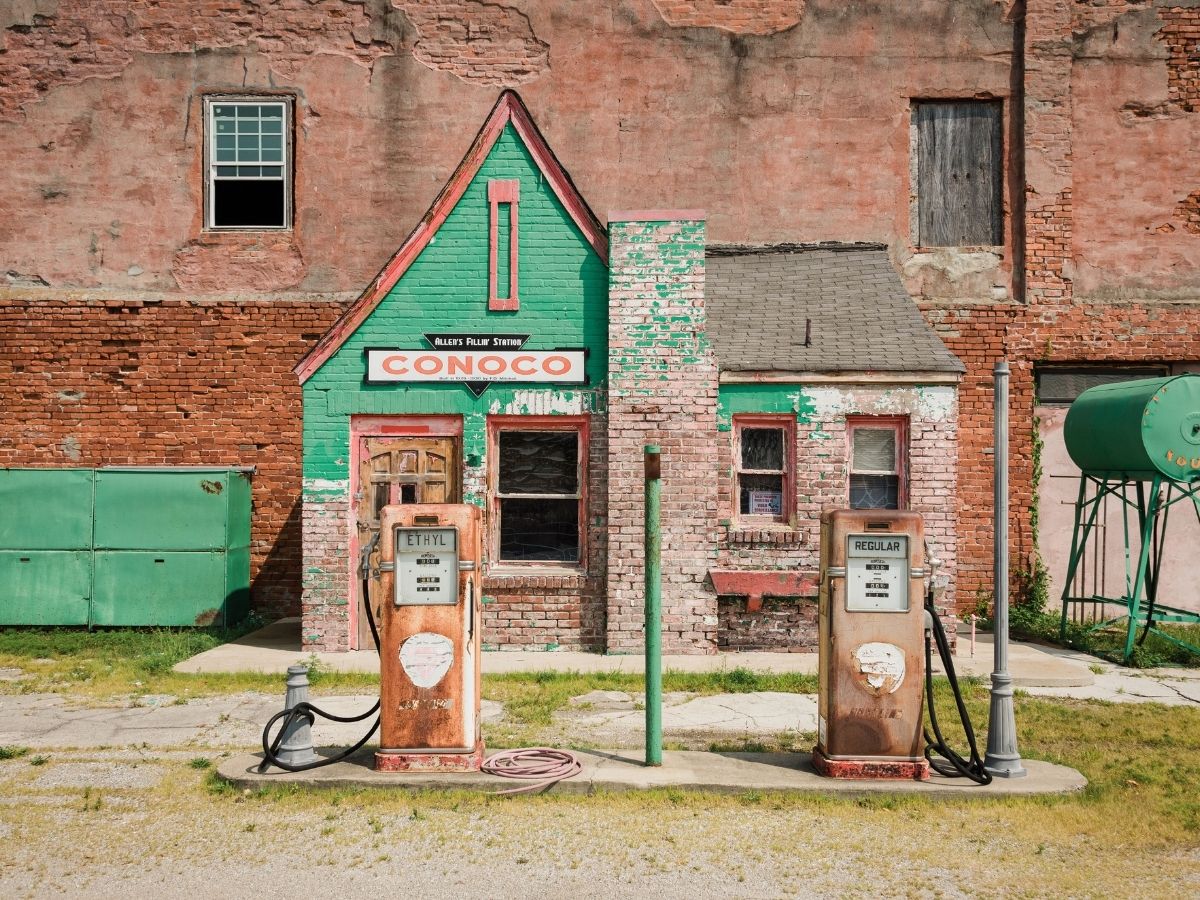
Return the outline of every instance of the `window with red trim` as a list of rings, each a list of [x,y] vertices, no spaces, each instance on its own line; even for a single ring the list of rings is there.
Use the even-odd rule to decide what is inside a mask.
[[[735,513],[742,523],[766,522],[786,523],[791,521],[794,504],[795,421],[791,416],[734,416],[734,493]]]
[[[504,564],[582,564],[585,541],[586,429],[584,420],[551,421],[493,420],[490,459],[491,513],[491,559]]]
[[[851,509],[907,509],[907,419],[893,417],[857,417],[848,420],[849,452],[850,460],[849,505]]]

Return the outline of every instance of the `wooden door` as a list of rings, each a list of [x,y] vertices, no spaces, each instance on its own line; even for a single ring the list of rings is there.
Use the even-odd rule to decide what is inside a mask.
[[[365,548],[379,529],[379,512],[386,505],[420,503],[459,503],[461,493],[461,468],[458,461],[458,437],[415,438],[407,437],[361,437],[359,447],[359,471],[356,512],[359,546]],[[368,650],[374,646],[365,611],[360,597],[358,614],[357,647]],[[373,610],[378,609],[382,598],[372,596]],[[371,562],[378,562],[378,549]]]

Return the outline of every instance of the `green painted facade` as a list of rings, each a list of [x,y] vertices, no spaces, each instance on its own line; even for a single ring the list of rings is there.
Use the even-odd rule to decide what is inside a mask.
[[[511,124],[504,129],[465,192],[426,247],[372,313],[303,386],[305,494],[344,493],[350,464],[349,416],[360,414],[462,415],[463,419],[463,457],[468,469],[486,466],[486,416],[500,414],[591,412],[598,408],[607,371],[607,268],[554,193]],[[424,332],[529,334],[526,350],[587,347],[588,386],[493,385],[478,399],[461,383],[364,385],[365,347],[426,348]],[[516,179],[520,182],[517,235],[519,254],[519,311],[488,311],[489,218],[488,181]],[[464,485],[466,501],[480,503],[483,499]]]
[[[814,403],[801,386],[794,384],[721,384],[718,393],[718,430],[725,431],[732,429],[732,416],[746,414],[794,414],[798,423],[810,422],[815,409]]]

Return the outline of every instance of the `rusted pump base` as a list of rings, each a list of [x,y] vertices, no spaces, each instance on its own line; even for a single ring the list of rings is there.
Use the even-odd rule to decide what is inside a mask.
[[[415,753],[398,751],[394,752],[378,751],[375,755],[375,770],[383,772],[402,772],[425,773],[448,772],[476,772],[480,770],[484,756],[484,746],[481,740],[474,750],[466,754],[446,753]]]
[[[928,781],[930,777],[930,767],[927,760],[908,761],[904,760],[887,761],[875,760],[831,760],[815,747],[812,752],[812,760],[814,768],[819,774],[826,777],[848,779],[905,780]]]

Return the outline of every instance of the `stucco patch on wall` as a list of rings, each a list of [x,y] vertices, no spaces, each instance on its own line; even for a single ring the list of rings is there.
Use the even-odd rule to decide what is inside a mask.
[[[801,20],[806,5],[805,0],[652,0],[664,21],[675,27],[703,27],[720,29],[736,34],[771,35],[795,27]]]
[[[474,0],[443,2],[436,0],[393,0],[393,5],[402,10],[417,30],[420,37],[413,49],[414,58],[432,69],[447,71],[465,81],[486,85],[511,87],[536,79],[549,69],[549,45],[537,37],[526,15],[513,7]]]
[[[275,238],[261,236],[210,236],[189,242],[175,254],[171,271],[180,288],[186,291],[204,292],[219,292],[231,289],[263,291],[278,291],[297,286],[304,276],[305,268],[301,252],[290,235],[282,234]]]

